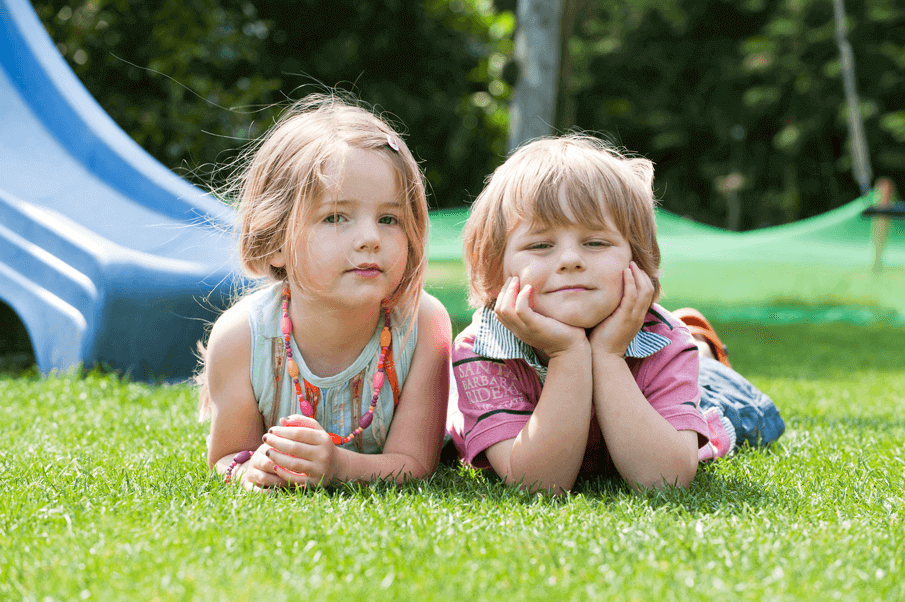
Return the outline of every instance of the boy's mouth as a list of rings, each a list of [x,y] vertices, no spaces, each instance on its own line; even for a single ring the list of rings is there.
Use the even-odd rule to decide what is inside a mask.
[[[573,285],[557,288],[549,292],[555,293],[562,292],[575,292],[593,290],[591,287],[587,287],[582,285]]]

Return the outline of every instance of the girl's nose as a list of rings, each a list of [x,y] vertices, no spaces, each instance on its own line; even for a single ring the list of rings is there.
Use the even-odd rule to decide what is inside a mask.
[[[369,220],[363,220],[356,230],[357,237],[356,242],[356,248],[359,250],[368,250],[375,251],[380,248],[380,234],[378,224]]]

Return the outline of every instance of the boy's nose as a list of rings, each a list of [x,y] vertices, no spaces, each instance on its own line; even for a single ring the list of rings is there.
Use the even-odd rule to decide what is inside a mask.
[[[563,272],[567,271],[580,270],[584,267],[582,256],[575,248],[568,246],[563,249],[560,255],[558,271]]]

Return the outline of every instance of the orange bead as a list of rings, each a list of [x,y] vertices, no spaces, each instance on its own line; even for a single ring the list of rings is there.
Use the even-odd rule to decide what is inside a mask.
[[[342,439],[343,438],[338,435],[333,433],[329,433],[331,439],[334,445],[338,446],[342,444]]]
[[[389,328],[384,328],[381,334],[380,339],[380,343],[381,347],[387,347],[391,344],[392,340],[392,336]]]
[[[297,378],[299,374],[299,370],[296,362],[292,359],[287,359],[287,369],[289,374],[293,379]]]

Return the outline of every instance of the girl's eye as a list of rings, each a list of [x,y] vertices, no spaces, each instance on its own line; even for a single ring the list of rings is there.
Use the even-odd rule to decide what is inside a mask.
[[[379,221],[380,224],[389,225],[398,225],[399,220],[396,216],[392,215],[385,215],[380,218]]]
[[[325,217],[324,222],[330,224],[335,224],[339,223],[345,219],[341,214],[330,214]]]
[[[606,247],[611,245],[607,241],[597,240],[593,240],[586,243],[588,246],[595,247]]]

